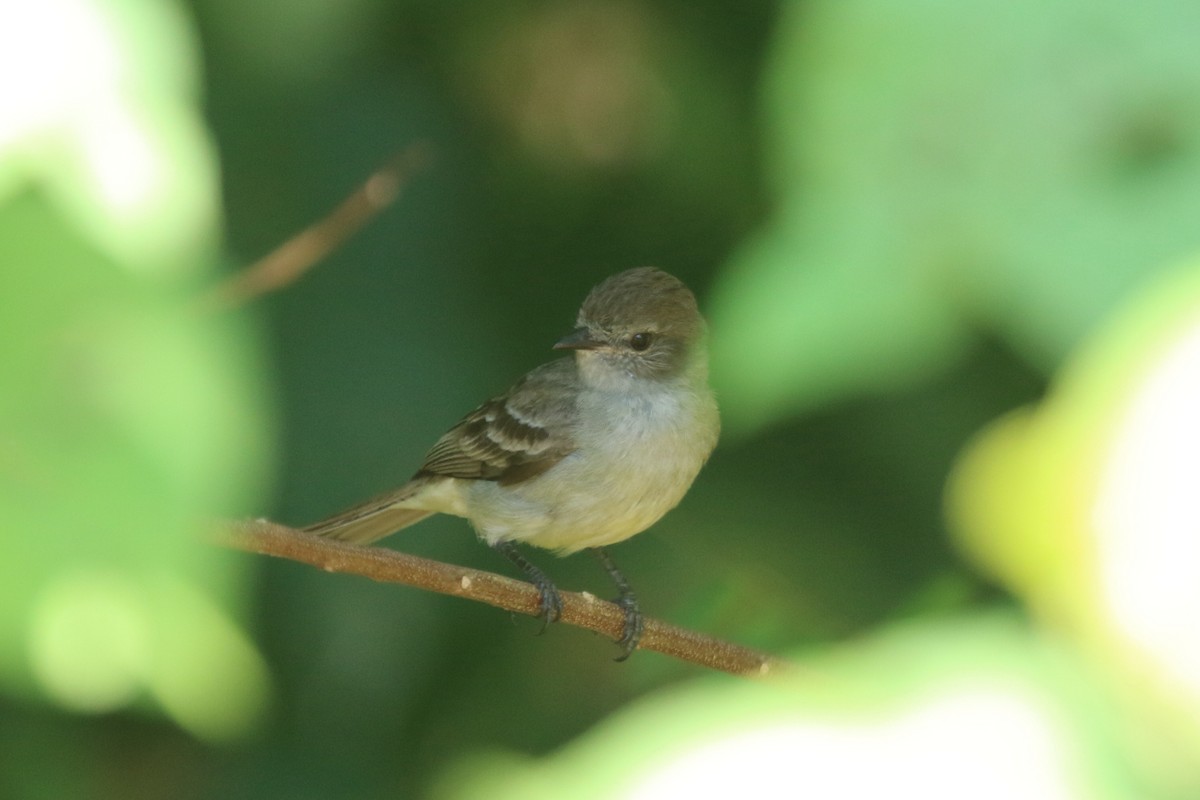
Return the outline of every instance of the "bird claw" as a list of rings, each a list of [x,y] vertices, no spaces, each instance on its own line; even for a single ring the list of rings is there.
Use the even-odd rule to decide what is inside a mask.
[[[533,584],[539,592],[539,611],[537,615],[542,621],[542,627],[538,630],[539,635],[544,632],[550,623],[557,622],[561,616],[562,608],[562,600],[557,588],[543,572],[521,555],[513,542],[504,541],[491,544],[493,548],[510,560]]]
[[[560,594],[552,583],[548,581],[536,584],[539,591],[539,612],[537,616],[542,622],[538,635],[544,633],[550,623],[556,622],[560,619],[562,611],[562,602]]]
[[[620,662],[625,661],[637,647],[644,631],[644,618],[639,609],[636,597],[632,592],[623,593],[615,602],[624,612],[624,623],[621,636],[616,642],[622,649],[622,653],[613,660]]]
[[[618,662],[625,661],[638,646],[644,630],[644,618],[639,609],[636,596],[622,573],[617,567],[605,549],[597,547],[590,549],[617,587],[618,597],[614,602],[622,609],[624,616],[622,632],[616,643],[621,647],[623,653],[614,659]]]

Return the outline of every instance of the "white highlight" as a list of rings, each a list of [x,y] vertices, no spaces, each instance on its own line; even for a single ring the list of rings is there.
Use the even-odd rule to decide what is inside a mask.
[[[216,170],[204,125],[196,110],[192,44],[186,16],[175,4],[146,4],[144,8],[122,9],[123,5],[82,0],[41,0],[27,3],[0,2],[0,74],[7,76],[0,84],[0,152],[5,160],[0,171],[0,200],[31,183],[39,184],[79,231],[122,266],[139,271],[184,270],[195,266],[194,260],[182,256],[210,246],[219,217]]]
[[[1195,697],[1200,699],[1200,595],[1200,321],[1198,317],[1149,371],[1123,417],[1104,466],[1093,511],[1093,522],[1098,542],[1099,568],[1104,600],[1120,633]]]
[[[1073,800],[1085,797],[1076,783],[1059,735],[1046,711],[1032,698],[1010,691],[976,688],[937,698],[896,717],[854,724],[797,720],[736,735],[690,750],[640,779],[624,796],[636,800],[685,797],[798,797],[831,800],[858,798],[918,797],[930,800]]]

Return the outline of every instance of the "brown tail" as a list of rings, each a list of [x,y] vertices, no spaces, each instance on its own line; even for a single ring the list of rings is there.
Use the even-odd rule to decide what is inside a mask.
[[[398,504],[412,495],[402,489],[350,508],[326,519],[305,527],[306,531],[328,538],[359,544],[368,544],[424,519],[436,512],[426,510],[409,508]]]

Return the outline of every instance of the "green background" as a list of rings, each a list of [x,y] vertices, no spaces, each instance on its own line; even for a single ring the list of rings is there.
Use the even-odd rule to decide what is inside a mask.
[[[1021,608],[1022,604],[955,550],[943,513],[943,487],[967,441],[995,417],[1039,399],[1070,354],[1154,279],[1200,249],[1200,16],[1190,2],[987,2],[571,0],[532,2],[194,0],[176,5],[100,0],[80,6],[117,19],[115,48],[135,67],[112,80],[142,126],[163,145],[173,182],[208,199],[177,211],[201,232],[153,250],[154,219],[125,234],[75,195],[85,169],[56,156],[54,135],[20,127],[24,105],[5,98],[17,135],[0,141],[0,294],[4,299],[0,416],[4,566],[0,572],[0,795],[7,797],[367,797],[424,795],[451,766],[485,751],[546,755],[638,698],[702,673],[649,652],[614,664],[615,646],[587,632],[538,624],[460,600],[215,549],[201,542],[207,518],[251,514],[299,526],[404,482],[437,436],[481,400],[549,357],[588,289],[608,274],[647,263],[669,270],[694,288],[712,323],[713,379],[722,405],[725,437],[680,508],[614,552],[650,615],[773,652],[816,655],[894,623]],[[334,207],[370,172],[415,141],[429,144],[433,158],[390,209],[301,280],[232,314],[196,313],[194,300]],[[431,518],[385,544],[444,561],[507,572],[459,518]],[[530,554],[563,588],[612,593],[595,562]],[[66,48],[67,16],[27,35]]]

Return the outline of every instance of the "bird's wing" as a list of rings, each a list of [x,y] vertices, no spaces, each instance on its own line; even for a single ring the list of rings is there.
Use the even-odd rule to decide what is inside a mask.
[[[483,403],[442,436],[428,453],[416,476],[442,476],[496,481],[506,485],[527,480],[546,471],[574,450],[575,401],[578,393],[578,378],[573,359],[561,359],[532,370],[507,392]]]
[[[573,360],[562,359],[532,370],[506,393],[489,400],[470,413],[437,441],[414,478],[404,486],[304,528],[317,535],[357,543],[368,543],[425,518],[435,511],[405,505],[447,477],[495,481],[501,484],[515,484],[546,472],[574,449],[573,424],[578,381]]]

